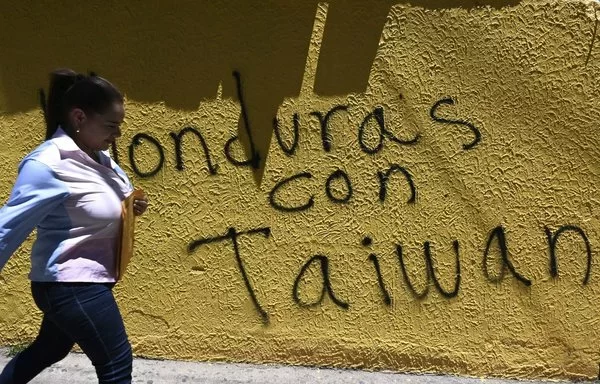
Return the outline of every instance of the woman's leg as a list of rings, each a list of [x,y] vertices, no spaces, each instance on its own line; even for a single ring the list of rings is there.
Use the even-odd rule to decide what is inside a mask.
[[[92,362],[95,367],[100,384],[130,384],[132,379],[132,353],[121,315],[112,292],[112,285],[107,284],[83,283],[59,283],[57,284],[48,284],[47,292],[49,300],[49,310],[44,314],[76,343],[77,343]]]
[[[0,384],[24,384],[28,382],[36,376],[44,369],[61,360],[69,353],[74,343],[69,337],[44,316],[38,336],[31,345],[14,357],[6,366],[0,375]]]

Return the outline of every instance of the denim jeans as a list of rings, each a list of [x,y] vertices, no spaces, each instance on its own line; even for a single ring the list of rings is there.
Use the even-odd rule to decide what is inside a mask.
[[[76,342],[94,365],[100,384],[130,384],[132,379],[132,353],[122,318],[112,292],[113,284],[87,283],[48,283],[32,282],[31,287],[34,301],[43,313],[43,318],[39,333],[34,342],[10,361],[0,375],[0,384],[20,384],[29,382],[44,369],[66,357]]]

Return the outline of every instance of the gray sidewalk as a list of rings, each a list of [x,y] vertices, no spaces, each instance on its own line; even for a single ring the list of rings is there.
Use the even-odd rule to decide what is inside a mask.
[[[449,376],[417,375],[362,371],[264,365],[214,363],[200,363],[156,360],[134,359],[133,384],[173,384],[177,383],[196,384],[301,384],[314,384],[318,383],[335,384],[387,384],[400,383],[423,384],[427,383],[446,384],[506,384],[527,383],[531,384],[556,383],[556,381],[527,381],[469,378]],[[97,382],[93,367],[84,354],[71,353],[67,358],[51,367],[38,376],[31,384],[88,384]],[[4,367],[9,359],[6,355],[8,349],[0,348],[0,367]]]

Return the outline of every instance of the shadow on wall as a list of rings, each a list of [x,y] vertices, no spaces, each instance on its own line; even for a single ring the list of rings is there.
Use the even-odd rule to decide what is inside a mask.
[[[202,99],[215,99],[219,83],[223,86],[223,97],[238,97],[233,71],[239,71],[248,116],[256,150],[261,156],[255,175],[260,180],[271,138],[272,120],[284,98],[297,96],[300,91],[314,19],[319,2],[311,0],[246,2],[237,0],[180,2],[170,4],[164,1],[95,1],[72,5],[62,2],[26,1],[3,2],[0,6],[0,81],[5,103],[0,109],[10,113],[30,110],[38,107],[37,89],[47,86],[48,73],[56,67],[69,67],[82,72],[92,70],[113,81],[130,99],[145,102],[163,101],[171,108],[194,110]],[[365,90],[382,31],[390,8],[398,1],[330,0],[329,9],[315,83],[315,92],[322,95],[344,95]],[[516,5],[520,0],[493,0],[473,1],[448,0],[443,8],[487,5],[498,7]],[[414,0],[410,4],[436,10],[438,1]],[[249,147],[240,117],[240,136],[248,155]]]

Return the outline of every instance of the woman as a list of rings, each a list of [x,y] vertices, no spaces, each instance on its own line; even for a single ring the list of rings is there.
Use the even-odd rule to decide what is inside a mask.
[[[116,279],[116,258],[120,236],[121,203],[134,189],[123,171],[109,156],[108,149],[121,134],[120,126],[125,115],[123,96],[111,83],[101,77],[80,75],[70,70],[57,70],[51,74],[49,95],[45,115],[47,128],[46,141],[26,156],[19,166],[18,176],[8,201],[0,211],[0,270],[36,225],[37,236],[31,252],[31,289],[35,303],[44,314],[38,337],[30,346],[12,359],[0,375],[0,384],[14,384],[27,383],[44,369],[65,357],[76,342],[93,363],[100,383],[131,383],[132,355],[122,318],[112,292]],[[134,213],[139,216],[147,209],[146,197],[134,201]]]

